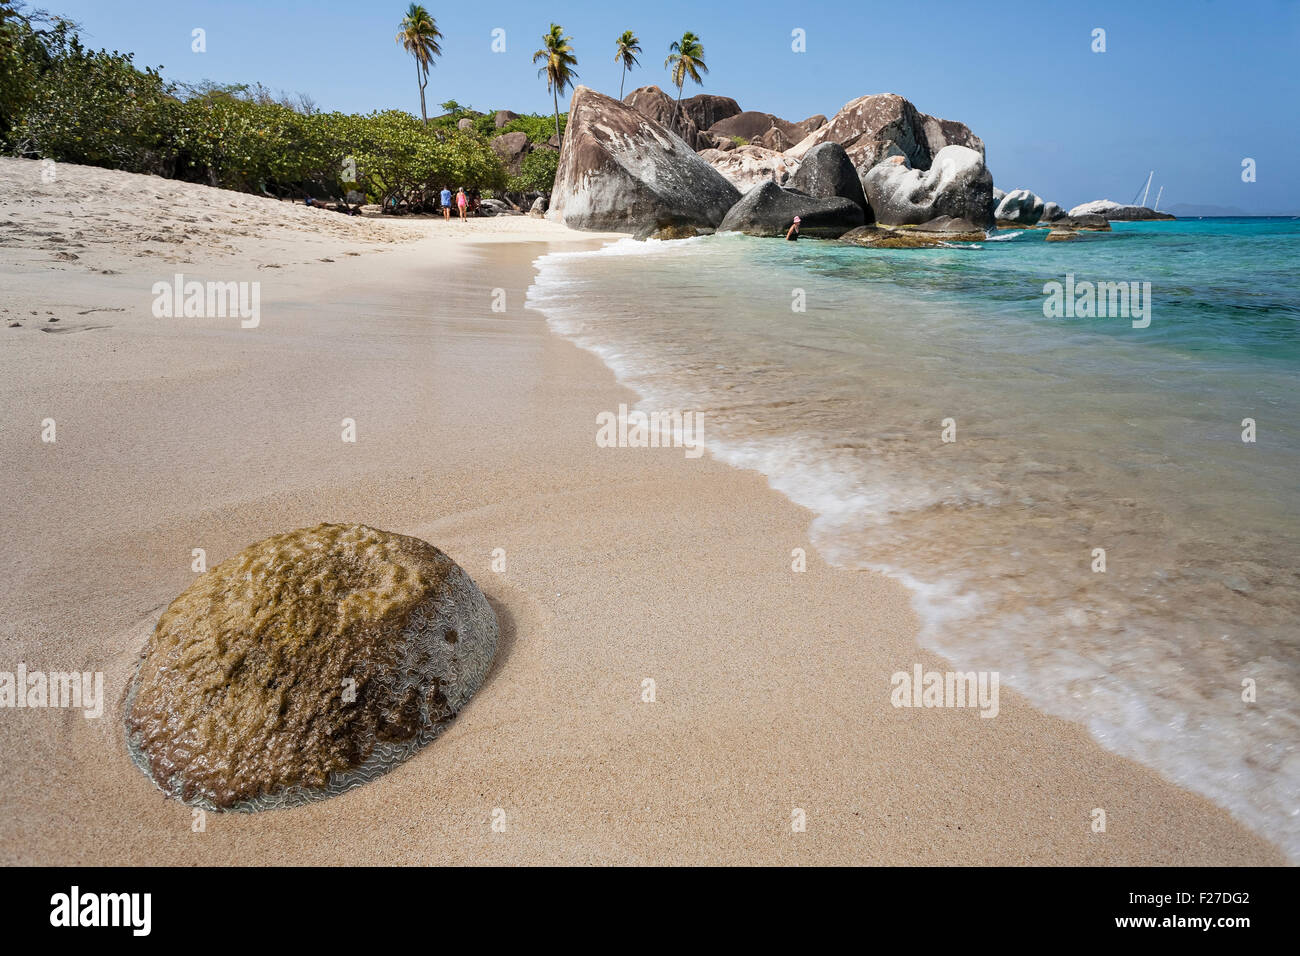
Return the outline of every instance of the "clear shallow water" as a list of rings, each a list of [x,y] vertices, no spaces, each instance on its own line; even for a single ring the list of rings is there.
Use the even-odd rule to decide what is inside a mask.
[[[1193,220],[1127,224],[1068,243],[1046,243],[1038,230],[971,246],[932,250],[868,250],[807,241],[788,243],[729,235],[667,243],[623,241],[595,252],[543,256],[528,300],[556,330],[597,353],[653,407],[703,411],[705,445],[719,459],[763,472],[775,488],[813,511],[812,542],[838,567],[882,569],[909,584],[923,622],[922,641],[963,667],[995,670],[1042,709],[1083,723],[1099,742],[1207,795],[1300,860],[1300,476],[1300,223],[1293,220]],[[1043,316],[1044,282],[1075,280],[1151,282],[1151,324],[1136,330],[1127,318],[1056,319]],[[1243,418],[1257,420],[1258,442],[1241,442]],[[1242,680],[1255,680],[1258,702],[1242,702]],[[955,420],[957,441],[941,442],[942,421]],[[1093,571],[1094,548],[1106,549],[1106,572]],[[806,296],[806,313],[791,311],[796,289]]]

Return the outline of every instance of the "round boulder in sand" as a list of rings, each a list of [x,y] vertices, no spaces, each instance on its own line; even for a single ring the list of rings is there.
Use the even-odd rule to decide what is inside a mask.
[[[467,573],[446,555],[425,541],[363,526],[324,524],[261,540],[201,576],[162,614],[125,698],[127,740],[133,759],[162,790],[187,802],[216,809],[254,810],[294,805],[343,792],[386,771],[436,737],[485,679],[498,643],[498,624],[491,606]]]

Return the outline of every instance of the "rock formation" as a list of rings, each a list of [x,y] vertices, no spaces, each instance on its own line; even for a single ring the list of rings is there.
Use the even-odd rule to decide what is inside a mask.
[[[937,153],[928,169],[910,169],[902,156],[872,167],[863,179],[866,196],[878,222],[884,225],[921,224],[944,217],[959,221],[953,230],[988,229],[994,225],[991,175],[985,166],[981,154],[965,146],[946,146]]]
[[[805,136],[821,128],[827,124],[828,118],[823,114],[816,114],[804,120],[794,124]]]
[[[636,110],[581,85],[573,95],[548,216],[573,228],[648,234],[669,226],[689,226],[702,231],[712,231],[740,197],[739,191],[678,136]]]
[[[864,223],[863,209],[850,200],[839,197],[820,198],[785,189],[769,181],[754,186],[729,211],[719,227],[719,231],[735,231],[756,236],[784,236],[795,216],[801,217],[800,235],[813,238],[836,238]]]
[[[1073,208],[1069,212],[1070,217],[1086,215],[1099,215],[1110,221],[1169,220],[1177,218],[1167,213],[1157,212],[1147,207],[1121,204],[1108,200],[1099,200],[1082,204]]]
[[[698,94],[698,95],[682,100],[681,105],[698,129],[704,131],[721,121],[742,112],[738,103],[733,98],[712,94]]]
[[[756,146],[733,147],[730,151],[723,151],[711,149],[700,152],[699,156],[706,161],[742,193],[763,181],[771,181],[784,186],[800,167],[800,163],[785,156],[779,152]]]
[[[512,175],[519,175],[522,159],[532,150],[527,134],[523,132],[513,132],[494,137],[488,144],[500,158]]]
[[[730,137],[739,136],[751,144],[756,143],[773,129],[779,130],[778,136],[791,145],[798,143],[804,134],[798,127],[772,114],[752,111],[744,111],[715,123],[709,128],[709,132]]]
[[[994,214],[996,221],[1000,224],[1005,223],[1009,225],[1031,226],[1039,222],[1043,215],[1044,204],[1042,199],[1027,189],[1017,189],[1005,194],[997,203]]]
[[[699,137],[699,128],[685,108],[656,86],[652,85],[636,89],[623,98],[623,103],[678,135],[694,150],[701,148]]]
[[[896,94],[879,94],[860,97],[849,102],[824,125],[811,133],[788,150],[791,156],[801,158],[807,151],[824,142],[836,142],[843,146],[865,183],[866,173],[880,162],[892,156],[904,156],[912,169],[929,170],[936,155],[945,147],[955,145],[967,147],[983,157],[985,145],[964,124],[935,118],[919,112],[909,101]]]
[[[869,206],[857,172],[842,146],[833,142],[826,142],[804,153],[803,161],[788,182],[790,188],[815,197],[839,197],[849,199],[861,207],[868,222],[874,218]]]

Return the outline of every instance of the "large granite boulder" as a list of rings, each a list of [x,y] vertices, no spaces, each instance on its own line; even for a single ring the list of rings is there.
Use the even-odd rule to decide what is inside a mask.
[[[996,205],[994,215],[997,222],[1023,226],[1037,225],[1043,214],[1044,204],[1041,198],[1027,189],[1016,189],[1004,195],[999,202],[995,196]]]
[[[528,215],[535,218],[544,218],[546,214],[548,206],[548,202],[545,196],[538,196],[533,202],[529,210]]]
[[[978,151],[962,146],[946,146],[937,153],[928,169],[911,169],[902,156],[870,168],[863,180],[866,196],[878,222],[884,225],[920,224],[942,217],[949,217],[979,229],[988,229],[994,226],[992,177]]]
[[[1167,213],[1157,212],[1147,207],[1122,204],[1109,200],[1099,200],[1078,205],[1069,211],[1069,217],[1092,215],[1099,215],[1110,221],[1172,220],[1177,218]]]
[[[685,109],[671,97],[656,86],[652,85],[636,89],[623,98],[623,103],[675,133],[688,143],[695,150],[702,148],[699,139],[699,128]]]
[[[144,650],[124,701],[127,746],[134,762],[167,794],[212,809],[256,810],[292,805],[335,794],[373,779],[433,740],[486,678],[498,644],[498,623],[492,607],[467,573],[445,554],[424,541],[360,525],[324,524],[266,538],[200,575],[162,614]]]
[[[709,132],[730,137],[738,136],[753,144],[775,127],[779,131],[779,135],[791,145],[800,141],[804,134],[798,127],[772,114],[752,111],[744,111],[715,123],[709,128]]]
[[[1044,203],[1042,214],[1039,221],[1045,223],[1049,223],[1063,218],[1067,215],[1062,208],[1057,203],[1048,201]]]
[[[729,97],[712,94],[699,94],[681,101],[681,105],[699,130],[704,131],[723,120],[743,112],[737,101]]]
[[[770,181],[784,186],[800,167],[799,161],[788,158],[779,152],[756,146],[738,146],[726,151],[716,150],[704,150],[699,155],[742,193],[761,182]]]
[[[802,162],[788,183],[789,188],[817,197],[839,197],[851,200],[863,209],[867,223],[874,220],[858,174],[843,147],[833,142],[826,142],[805,153]]]
[[[964,146],[984,156],[984,143],[963,124],[936,118],[920,112],[907,100],[896,94],[880,94],[860,97],[847,103],[827,124],[814,131],[787,151],[798,159],[811,149],[824,142],[833,141],[843,146],[862,177],[878,163],[895,156],[904,156],[912,169],[928,170],[938,152],[948,145]]]
[[[625,104],[580,85],[574,91],[547,217],[578,229],[646,234],[670,226],[692,226],[704,232],[715,228],[740,197],[739,191],[677,135]]]
[[[793,124],[806,135],[816,131],[824,126],[828,123],[828,118],[823,114],[816,114],[800,122]]]
[[[697,151],[702,152],[708,150],[729,151],[737,148],[738,144],[733,139],[706,131],[702,131],[699,135]]]
[[[494,125],[498,130],[514,120],[519,118],[519,114],[509,110],[498,110],[494,117]]]
[[[863,209],[850,200],[839,197],[820,198],[783,188],[769,181],[754,186],[729,211],[719,227],[719,231],[734,231],[756,236],[784,236],[796,215],[801,218],[800,235],[816,238],[836,238],[864,223]]]
[[[457,124],[458,131],[470,131],[475,129],[475,120],[469,117],[466,117],[459,120]]]
[[[499,157],[512,175],[518,175],[523,158],[531,151],[531,144],[526,133],[518,131],[497,136],[490,140],[489,144],[493,150]]]
[[[780,152],[783,152],[798,142],[798,138],[790,138],[782,128],[775,125],[753,140],[751,144]]]

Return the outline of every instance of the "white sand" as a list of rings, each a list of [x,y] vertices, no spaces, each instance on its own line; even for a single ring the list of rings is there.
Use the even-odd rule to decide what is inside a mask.
[[[878,575],[830,570],[810,551],[807,573],[790,572],[790,549],[807,545],[808,514],[768,489],[760,476],[666,449],[597,449],[594,416],[633,398],[594,357],[549,334],[540,316],[522,308],[534,258],[558,242],[591,244],[601,239],[527,217],[456,222],[368,220],[152,178],[61,165],[54,183],[41,183],[39,163],[0,159],[0,245],[4,498],[0,506],[0,669],[103,670],[109,704],[98,721],[67,710],[0,710],[0,861],[32,863],[1030,863],[1282,863],[1277,851],[1207,802],[1096,746],[1081,728],[1042,715],[1003,688],[999,717],[982,720],[975,710],[900,710],[889,706],[890,675],[915,663],[948,669],[914,644],[916,624],[902,587]],[[332,800],[284,812],[208,815],[206,832],[193,833],[191,810],[157,791],[125,755],[119,701],[135,658],[162,608],[192,581],[191,549],[205,548],[209,566],[268,534],[322,521],[357,521],[430,540],[462,563],[495,603],[505,636],[492,676],[446,734],[384,778]],[[261,282],[261,325],[248,330],[231,318],[154,318],[150,286],[179,272],[198,279]],[[358,443],[340,441],[342,419],[356,419]],[[1091,831],[1093,808],[1107,810],[1107,832]],[[41,443],[43,419],[57,421],[57,442]],[[505,573],[490,570],[494,548],[506,549]],[[806,811],[807,832],[791,832],[794,809]],[[656,681],[656,702],[641,702],[644,679]],[[489,826],[496,808],[505,811],[505,833]],[[506,312],[491,311],[496,289],[505,290]]]

